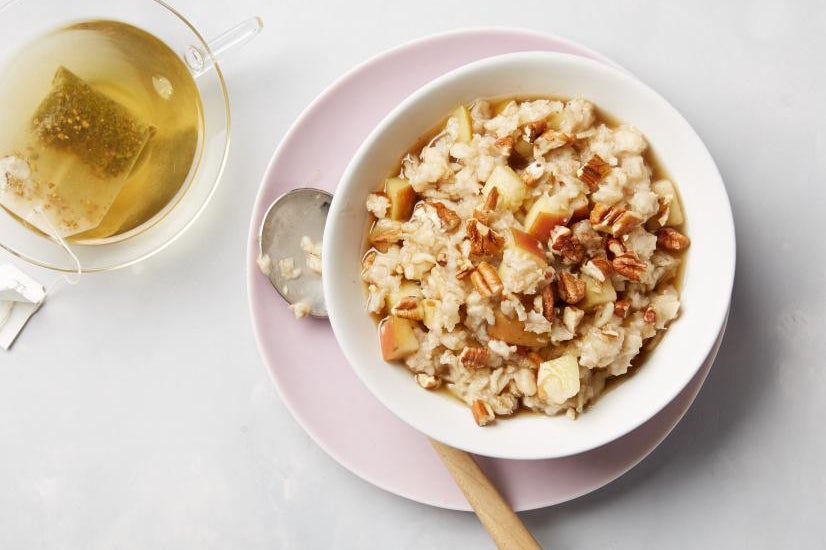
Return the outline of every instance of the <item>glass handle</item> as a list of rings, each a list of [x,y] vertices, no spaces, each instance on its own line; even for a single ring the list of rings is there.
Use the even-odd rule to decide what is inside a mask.
[[[253,39],[263,29],[263,20],[257,16],[246,20],[224,32],[208,42],[206,47],[193,45],[188,48],[184,56],[185,62],[195,78],[212,69],[214,63],[228,52],[238,48]]]

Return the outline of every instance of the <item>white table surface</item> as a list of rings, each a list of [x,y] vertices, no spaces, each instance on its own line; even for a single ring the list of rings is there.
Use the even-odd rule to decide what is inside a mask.
[[[525,2],[519,13],[499,2],[450,3],[442,0],[322,2],[299,0],[178,0],[173,3],[209,34],[250,15],[262,15],[267,25],[263,35],[224,65],[234,108],[234,141],[225,180],[209,210],[190,233],[162,254],[133,269],[86,278],[80,285],[53,294],[10,353],[0,352],[0,548],[7,550],[64,549],[234,549],[493,548],[473,515],[422,506],[376,489],[338,466],[303,433],[280,402],[256,350],[247,308],[244,269],[248,218],[261,175],[280,137],[313,97],[354,64],[409,39],[464,26],[517,25],[568,36],[612,57],[667,97],[698,130],[718,162],[733,202],[738,238],[738,272],[729,331],[718,360],[694,406],[666,442],[633,471],[607,487],[568,504],[523,514],[527,525],[547,548],[826,548],[826,475],[823,461],[826,409],[824,231],[826,200],[826,76],[822,55],[826,48],[826,6],[820,2],[594,2]],[[29,268],[28,272],[47,283],[55,276]]]

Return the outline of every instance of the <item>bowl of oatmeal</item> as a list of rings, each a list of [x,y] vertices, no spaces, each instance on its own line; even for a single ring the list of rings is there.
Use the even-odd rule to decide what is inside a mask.
[[[453,71],[414,93],[385,118],[362,145],[343,176],[330,209],[323,247],[324,293],[333,330],[351,366],[374,395],[403,420],[437,440],[477,454],[516,459],[552,458],[588,451],[627,433],[661,410],[695,375],[721,332],[729,306],[734,270],[734,233],[730,207],[721,178],[704,144],[679,113],[655,92],[626,73],[591,60],[562,54],[530,52],[490,58]]]

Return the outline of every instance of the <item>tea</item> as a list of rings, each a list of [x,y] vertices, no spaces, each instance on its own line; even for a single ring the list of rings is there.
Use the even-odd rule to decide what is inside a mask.
[[[78,23],[51,32],[26,45],[3,71],[0,93],[0,205],[24,223],[42,232],[83,243],[126,235],[164,214],[181,196],[198,154],[202,125],[202,108],[197,87],[182,59],[157,37],[126,23],[101,20]]]

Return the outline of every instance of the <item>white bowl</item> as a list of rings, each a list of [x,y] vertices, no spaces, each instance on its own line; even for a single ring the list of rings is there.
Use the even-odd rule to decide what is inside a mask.
[[[590,59],[557,53],[527,52],[494,57],[464,66],[439,78],[414,93],[388,115],[367,138],[344,173],[330,209],[323,242],[324,291],[332,328],[345,356],[361,380],[380,401],[404,421],[425,434],[446,444],[478,454],[511,459],[540,459],[560,457],[588,451],[624,435],[655,415],[687,385],[708,355],[721,332],[729,305],[734,275],[735,249],[733,220],[727,195],[717,168],[705,146],[686,120],[661,96],[626,73]],[[687,254],[682,293],[682,313],[637,373],[600,398],[576,420],[530,414],[501,419],[483,429],[476,426],[467,407],[444,394],[422,390],[405,367],[382,361],[376,324],[365,310],[365,290],[359,274],[367,221],[364,203],[368,193],[375,190],[417,138],[432,128],[459,104],[478,98],[515,95],[581,97],[593,101],[603,112],[640,128],[681,191],[692,246]]]

